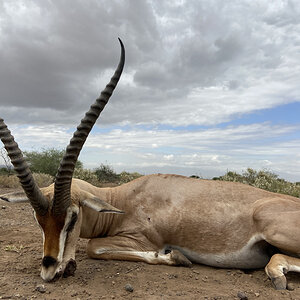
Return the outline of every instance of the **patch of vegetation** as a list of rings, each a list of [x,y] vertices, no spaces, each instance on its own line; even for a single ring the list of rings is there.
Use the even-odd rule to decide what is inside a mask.
[[[117,174],[111,166],[107,165],[101,164],[101,166],[94,171],[88,169],[80,168],[75,168],[73,175],[73,177],[86,181],[96,186],[102,187],[107,186],[114,186],[129,182],[144,175],[136,172],[131,173],[124,171],[119,174]],[[5,171],[2,175],[0,171],[0,186],[7,188],[21,188],[18,177],[15,175],[8,176]],[[36,182],[39,187],[44,187],[48,186],[54,182],[55,175],[51,175],[48,173],[43,173],[40,172],[32,174]],[[49,165],[51,160],[48,161],[48,172],[53,167]],[[41,171],[42,167],[37,169]],[[52,172],[54,174],[54,167]],[[36,170],[36,168],[33,169]]]
[[[125,171],[124,171],[119,174],[118,173],[119,179],[120,184],[126,183],[138,178],[142,176],[143,176],[143,175],[137,172],[130,173]]]
[[[300,195],[300,187],[299,183],[292,183],[278,177],[278,175],[270,171],[264,170],[256,171],[250,168],[249,167],[246,171],[241,174],[232,171],[228,171],[225,175],[218,177],[214,177],[213,180],[219,180],[228,181],[239,182],[253,186],[273,192],[290,195],[292,196],[299,197]]]
[[[20,253],[24,248],[24,246],[22,245],[16,246],[18,245],[6,245],[4,248],[5,251]]]
[[[76,169],[75,169],[73,174],[73,178],[77,178],[88,182],[96,186],[99,186],[99,181],[97,175],[92,171],[88,169],[78,168]]]
[[[102,164],[101,163],[100,167],[95,169],[95,173],[99,181],[103,183],[116,183],[119,181],[119,177],[118,175],[111,166]]]
[[[7,169],[6,167],[2,167],[1,169],[0,167],[0,175],[4,175],[9,176],[15,172],[11,169]]]
[[[21,185],[17,176],[15,175],[8,176],[6,175],[1,175],[0,173],[0,186],[6,188],[21,188]],[[33,178],[34,176],[35,181],[39,187],[44,187],[48,186],[53,183],[54,179],[51,175],[47,174],[39,173],[33,173]]]
[[[19,180],[16,175],[9,176],[5,175],[0,175],[0,186],[6,188],[19,188],[20,186]]]
[[[24,155],[29,165],[32,172],[35,173],[41,173],[48,174],[52,176],[55,176],[59,167],[60,162],[63,157],[65,153],[65,150],[61,150],[53,148],[49,148],[51,149],[44,149],[40,152],[36,151],[24,151]],[[83,166],[82,162],[78,160],[76,164],[75,168],[82,168]]]
[[[142,176],[142,174],[136,172],[132,173],[131,173],[124,171],[119,174],[117,174],[111,166],[102,164],[101,163],[100,167],[95,169],[95,173],[98,179],[101,183],[114,183],[119,185],[120,184],[126,183],[131,181]]]
[[[54,181],[54,177],[48,174],[40,173],[33,173],[33,176],[37,185],[40,187],[46,187],[53,183]]]

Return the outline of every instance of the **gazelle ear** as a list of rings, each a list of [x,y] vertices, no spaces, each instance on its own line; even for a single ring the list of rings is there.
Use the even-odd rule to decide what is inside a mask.
[[[99,212],[110,213],[115,213],[122,214],[125,212],[118,209],[104,201],[96,197],[89,197],[80,202],[84,206],[86,206],[94,210]]]
[[[17,191],[19,192],[13,192],[0,195],[0,199],[9,202],[25,202],[29,201],[29,200],[26,195],[25,192],[21,191]]]

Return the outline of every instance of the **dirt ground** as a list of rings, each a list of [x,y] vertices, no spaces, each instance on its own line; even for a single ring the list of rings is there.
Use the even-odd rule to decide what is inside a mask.
[[[121,261],[111,261],[93,260],[88,258],[85,251],[86,240],[81,239],[78,244],[77,253],[77,270],[74,277],[63,278],[51,283],[44,283],[39,274],[42,251],[42,237],[39,228],[33,219],[31,207],[26,203],[12,204],[0,200],[0,299],[129,299],[250,299],[300,299],[300,274],[288,274],[288,279],[291,284],[292,291],[275,291],[263,270],[257,270],[249,272],[233,269],[218,269],[200,265],[194,265],[190,268],[147,265],[149,264]],[[125,285],[130,285],[134,291],[125,290]],[[10,191],[6,189],[0,189],[0,194]]]

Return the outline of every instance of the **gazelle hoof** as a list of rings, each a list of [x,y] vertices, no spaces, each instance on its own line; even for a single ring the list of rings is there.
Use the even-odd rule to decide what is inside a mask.
[[[67,264],[63,274],[63,278],[64,277],[74,276],[76,269],[77,265],[75,260],[71,259],[70,259]]]
[[[287,288],[287,281],[285,276],[283,275],[278,277],[272,278],[271,279],[272,283],[276,290],[283,290]]]
[[[174,261],[175,265],[180,265],[186,267],[191,267],[192,264],[190,260],[185,257],[179,250],[173,250],[169,253],[171,254],[171,259]]]

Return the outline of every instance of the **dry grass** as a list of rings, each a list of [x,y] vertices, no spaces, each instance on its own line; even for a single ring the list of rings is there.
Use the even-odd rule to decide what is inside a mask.
[[[20,253],[24,248],[24,246],[22,245],[6,245],[4,248],[5,251]]]
[[[5,175],[1,175],[0,178],[0,186],[6,188],[21,188],[18,177],[15,175],[11,175],[9,176]],[[36,182],[39,187],[45,187],[53,183],[53,178],[51,175],[39,173],[34,173],[33,176]]]

